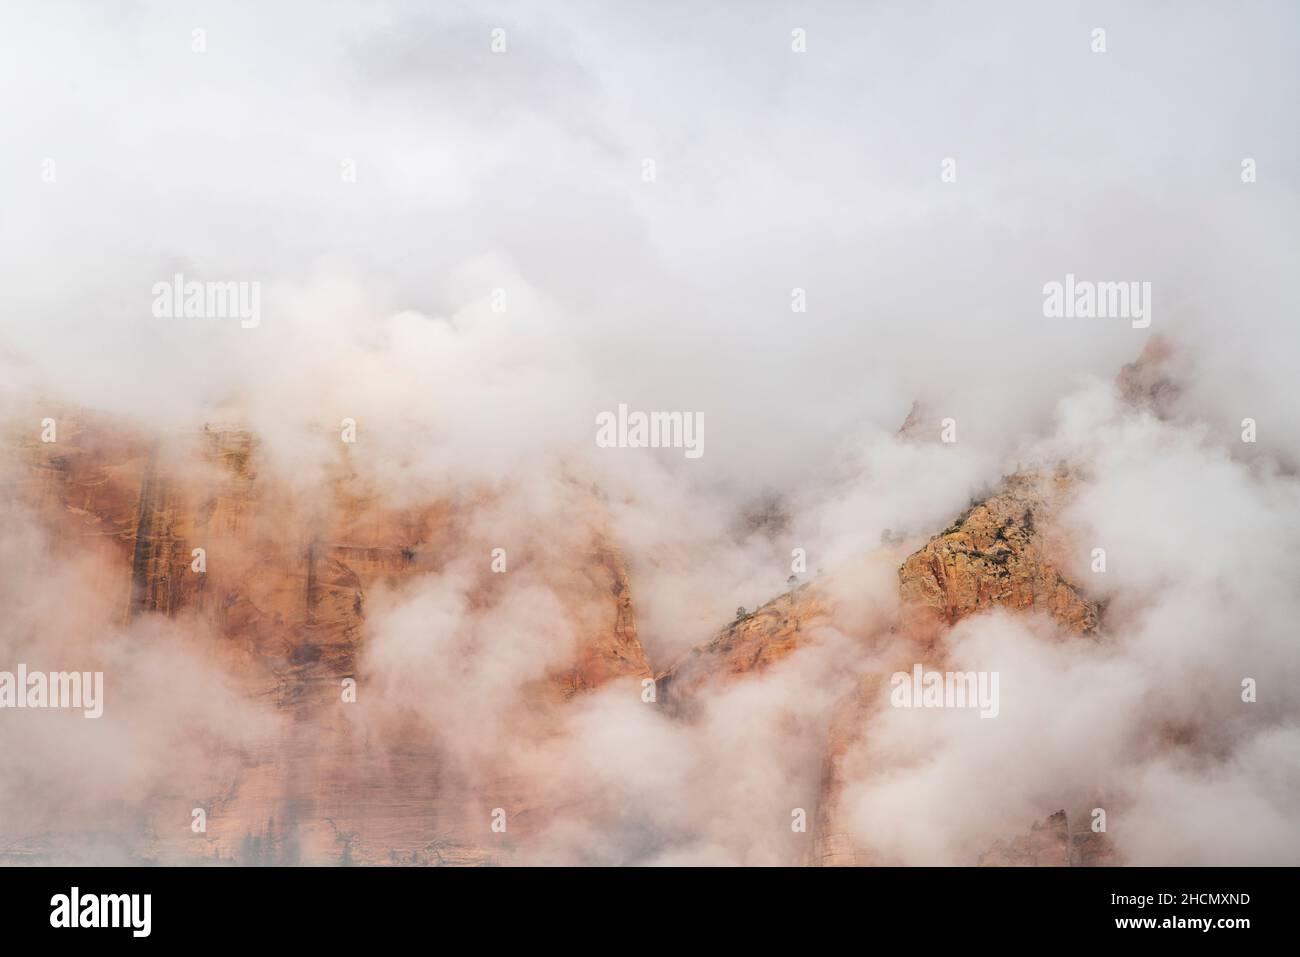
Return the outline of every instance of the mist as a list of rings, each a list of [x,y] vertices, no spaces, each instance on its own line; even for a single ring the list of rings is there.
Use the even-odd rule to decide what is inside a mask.
[[[0,851],[45,834],[64,854],[99,861],[172,858],[175,846],[135,836],[226,793],[244,770],[303,733],[209,618],[122,615],[129,582],[114,555],[51,528],[24,469],[43,420],[76,408],[174,452],[178,476],[218,484],[184,438],[224,421],[256,435],[257,478],[284,490],[282,502],[242,519],[260,543],[288,539],[329,508],[341,473],[375,508],[449,515],[412,576],[367,588],[355,662],[359,702],[320,725],[356,746],[427,756],[444,788],[438,826],[475,829],[498,804],[521,821],[511,860],[527,864],[797,864],[811,852],[791,813],[817,814],[838,704],[916,661],[1001,673],[1000,716],[890,709],[873,691],[842,768],[841,827],[882,863],[966,864],[1056,811],[1107,807],[1117,856],[1131,865],[1300,863],[1300,665],[1293,628],[1300,615],[1300,405],[1292,399],[1300,233],[1296,128],[1300,18],[1290,4],[1224,5],[1040,4],[630,4],[293,4],[136,3],[122,10],[17,1],[0,11],[0,259],[0,416],[5,430],[1,665],[106,670],[110,705],[102,723],[59,714],[0,714],[0,747],[19,771],[0,788]],[[1106,610],[1097,637],[1079,641],[1042,613],[980,613],[923,648],[899,631],[898,565],[1010,473],[1066,464],[1079,481],[1055,528],[1063,570]],[[689,716],[645,702],[642,684],[788,588],[796,548],[828,607],[808,645],[762,672],[707,687]],[[624,561],[642,664],[558,703],[541,691],[609,622],[583,562],[609,544]],[[1043,286],[1066,277],[1152,284],[1149,328],[1118,318],[1046,318]],[[699,413],[707,452],[596,446],[597,416],[619,407]],[[189,281],[260,283],[260,321],[155,316],[151,288],[179,274]],[[1170,344],[1166,408],[1126,403],[1114,380],[1156,336]],[[428,784],[392,763],[392,795]],[[341,466],[339,430],[351,420],[360,438]],[[488,566],[495,547],[510,554],[504,576]]]

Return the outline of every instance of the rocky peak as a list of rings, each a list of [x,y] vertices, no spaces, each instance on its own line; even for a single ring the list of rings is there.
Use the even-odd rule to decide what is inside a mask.
[[[733,680],[761,671],[795,652],[811,640],[816,626],[826,613],[826,600],[819,590],[810,584],[803,584],[775,598],[751,612],[739,609],[735,620],[720,630],[709,642],[692,650],[656,677],[660,697],[669,708],[684,709],[700,690],[715,682]]]
[[[1115,381],[1123,401],[1133,406],[1148,409],[1160,419],[1169,417],[1180,390],[1170,370],[1175,351],[1173,344],[1163,336],[1155,335],[1150,338],[1137,359],[1123,366]]]
[[[909,633],[922,640],[932,639],[940,630],[981,609],[994,606],[1048,611],[1070,631],[1089,635],[1097,628],[1099,608],[1066,579],[1050,556],[1052,549],[1042,531],[1072,493],[1075,482],[1067,472],[1025,472],[1006,477],[996,492],[973,505],[950,526],[905,560],[899,570],[900,596],[904,606],[904,623]]]

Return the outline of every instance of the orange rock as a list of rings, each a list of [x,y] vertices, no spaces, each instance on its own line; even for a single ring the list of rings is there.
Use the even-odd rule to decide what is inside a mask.
[[[941,630],[982,609],[997,606],[1013,609],[1037,609],[1050,613],[1069,630],[1083,635],[1096,631],[1099,608],[1066,579],[1049,557],[1050,550],[1038,528],[1048,523],[1072,490],[1073,480],[1063,473],[1045,475],[1032,471],[1009,476],[995,494],[973,506],[944,531],[904,561],[899,570],[900,594],[904,607],[904,624],[909,634],[923,641],[932,640]]]
[[[365,691],[366,595],[379,586],[400,591],[440,572],[467,549],[482,555],[484,569],[472,600],[492,603],[510,584],[488,570],[488,554],[467,530],[467,514],[490,513],[497,503],[490,493],[396,507],[356,474],[345,446],[328,482],[306,494],[266,468],[257,437],[237,426],[210,426],[200,433],[150,437],[77,410],[60,410],[57,443],[16,436],[14,495],[44,524],[52,549],[101,554],[105,579],[91,584],[121,596],[122,620],[158,614],[219,634],[222,677],[276,714],[281,730],[273,742],[242,754],[241,771],[213,795],[151,795],[137,819],[151,822],[132,838],[145,860],[211,859],[247,863],[481,863],[508,859],[515,835],[546,815],[526,784],[510,780],[507,766],[469,782],[427,743],[427,729],[392,727],[376,738],[340,702],[341,681],[353,676]],[[626,567],[602,525],[603,509],[590,493],[574,492],[578,519],[562,529],[529,530],[535,538],[564,552],[533,561],[532,574],[554,595],[570,620],[554,630],[575,635],[573,660],[525,692],[530,734],[544,735],[567,697],[617,678],[651,676],[637,633]],[[512,839],[492,841],[488,813],[495,805],[509,809]],[[208,809],[208,832],[196,838],[185,824],[196,801]],[[206,572],[192,570],[195,548],[205,549]],[[22,835],[2,834],[6,846],[21,845]]]
[[[692,650],[659,675],[656,680],[660,697],[670,708],[682,708],[705,687],[716,682],[731,680],[762,671],[774,663],[789,656],[812,639],[816,626],[826,620],[826,598],[813,585],[805,584],[779,596],[752,612],[739,617],[723,629],[708,643]]]

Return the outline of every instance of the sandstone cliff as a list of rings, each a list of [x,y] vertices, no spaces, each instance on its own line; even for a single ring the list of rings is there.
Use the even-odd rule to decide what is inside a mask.
[[[39,516],[54,550],[97,555],[97,587],[118,591],[122,622],[153,615],[200,621],[220,635],[220,659],[244,694],[278,713],[281,729],[273,741],[239,757],[239,769],[202,800],[209,813],[209,831],[198,840],[158,822],[185,817],[195,795],[156,796],[139,854],[147,860],[211,859],[241,863],[499,863],[511,861],[516,843],[554,818],[545,796],[514,778],[509,761],[472,773],[427,742],[418,724],[384,730],[356,722],[338,703],[340,680],[353,677],[366,689],[367,599],[378,588],[395,594],[442,574],[469,549],[483,554],[471,601],[490,609],[506,586],[491,572],[472,521],[497,507],[489,490],[402,505],[389,504],[341,451],[323,486],[305,489],[268,468],[257,436],[237,425],[211,425],[197,434],[141,435],[76,410],[61,410],[59,442],[43,444],[20,432],[10,437],[21,464],[10,480],[12,495]],[[899,620],[879,633],[853,636],[861,642],[896,645],[897,667],[944,667],[943,635],[957,621],[993,607],[1049,614],[1069,633],[1088,638],[1098,630],[1100,608],[1060,571],[1065,547],[1055,520],[1076,486],[1068,469],[1016,472],[903,561],[898,569]],[[526,692],[509,721],[522,741],[544,741],[569,699],[614,680],[647,678],[652,672],[637,636],[628,570],[592,496],[573,509],[586,518],[521,560],[559,601],[562,629],[576,635],[571,655]],[[798,586],[736,619],[655,677],[666,713],[686,719],[707,690],[761,673],[807,648],[819,627],[836,623],[833,604],[820,581]],[[807,862],[825,864],[882,864],[853,838],[840,806],[848,776],[844,761],[870,732],[889,666],[877,662],[831,717]],[[987,850],[981,864],[1087,864],[1111,860],[1104,835],[1070,834],[1062,812]],[[1121,375],[1121,389],[1133,402],[1158,403],[1170,390],[1156,371],[1161,355],[1145,356]],[[510,839],[493,837],[484,810],[508,807]],[[919,419],[915,408],[899,435],[913,441]],[[207,568],[194,572],[195,549],[203,549]]]
[[[94,587],[118,596],[118,622],[163,615],[215,631],[223,674],[249,699],[278,715],[279,732],[257,749],[235,756],[239,769],[210,794],[156,794],[117,824],[141,835],[133,851],[140,860],[179,861],[202,859],[243,863],[483,863],[508,859],[512,842],[491,833],[489,811],[498,806],[509,809],[512,836],[549,813],[502,768],[493,784],[491,762],[471,780],[427,742],[422,731],[381,733],[354,718],[340,701],[342,679],[354,678],[364,694],[369,676],[362,670],[369,594],[378,587],[399,592],[438,574],[472,548],[483,569],[471,600],[489,608],[505,584],[488,570],[489,555],[467,528],[467,516],[493,510],[491,493],[392,507],[351,468],[344,448],[325,486],[305,489],[266,468],[257,436],[237,426],[209,426],[197,434],[144,435],[80,410],[59,409],[57,442],[42,443],[19,425],[10,432],[9,494],[38,517],[54,555],[94,556]],[[544,736],[547,710],[615,678],[651,676],[637,636],[631,590],[621,554],[602,527],[600,506],[593,498],[579,508],[584,520],[542,539],[565,551],[558,559],[523,548],[513,556],[557,601],[563,617],[550,631],[574,635],[575,653],[532,690],[518,719]],[[195,804],[207,811],[207,833],[195,836],[185,825]],[[25,836],[0,833],[0,850],[24,845]]]

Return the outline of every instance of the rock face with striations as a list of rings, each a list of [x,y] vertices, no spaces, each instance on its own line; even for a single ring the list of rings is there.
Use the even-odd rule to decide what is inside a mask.
[[[201,434],[157,439],[68,412],[55,445],[19,439],[6,490],[40,518],[52,550],[97,555],[98,587],[121,595],[121,618],[196,616],[221,635],[223,660],[245,695],[272,708],[282,724],[275,741],[241,756],[240,770],[207,798],[209,830],[198,842],[171,834],[158,819],[186,820],[193,794],[158,800],[138,853],[141,860],[182,861],[196,856],[240,863],[498,863],[511,861],[516,841],[547,822],[553,810],[502,769],[470,778],[417,733],[386,735],[356,724],[338,704],[339,680],[353,676],[366,689],[367,598],[377,589],[397,594],[445,573],[465,551],[481,552],[470,525],[496,506],[490,494],[391,506],[350,467],[345,448],[324,487],[305,492],[267,471],[256,435],[236,426],[209,426]],[[943,667],[942,635],[955,622],[989,608],[1046,612],[1074,635],[1093,635],[1100,609],[1063,575],[1053,519],[1075,489],[1068,471],[1015,473],[902,562],[898,570],[901,632],[921,642],[910,658]],[[600,521],[601,507],[592,497],[576,503],[584,522],[550,538],[564,542],[530,566],[554,598],[574,642],[566,660],[525,689],[521,726],[541,739],[569,698],[618,679],[652,675],[637,636],[628,571]],[[752,676],[800,652],[835,615],[819,583],[800,585],[739,618],[655,677],[667,713],[685,717],[706,689]],[[870,732],[884,679],[865,673],[831,719],[808,862],[825,865],[882,863],[857,844],[841,819],[845,756]],[[982,864],[1093,864],[1112,860],[1104,835],[1070,834],[1063,811],[988,849]],[[1170,395],[1158,350],[1125,370],[1119,385],[1129,401],[1151,403]],[[488,574],[484,550],[482,572],[471,586],[473,607],[490,608],[501,598],[502,576]],[[509,807],[511,840],[494,840],[483,814],[493,806]],[[923,416],[915,408],[900,436],[911,441]],[[204,574],[191,571],[196,547],[207,555]],[[0,833],[0,855],[14,836]]]
[[[357,719],[340,697],[341,681],[353,677],[366,699],[367,599],[376,588],[399,596],[440,576],[471,553],[482,574],[468,582],[470,607],[492,608],[511,586],[488,570],[489,552],[468,527],[472,516],[496,515],[491,494],[393,507],[349,466],[346,447],[325,484],[304,490],[268,469],[257,436],[237,426],[209,426],[197,434],[146,436],[77,410],[61,410],[57,442],[43,443],[21,431],[9,433],[4,492],[39,521],[52,556],[73,555],[97,577],[86,584],[116,599],[117,615],[104,629],[152,616],[190,621],[216,634],[222,678],[274,719],[280,730],[237,756],[238,771],[206,794],[156,795],[105,826],[136,833],[135,860],[169,862],[203,859],[239,863],[484,863],[510,860],[513,842],[492,838],[489,811],[497,805],[509,808],[512,840],[551,813],[502,768],[494,784],[490,757],[473,781],[450,764],[423,730],[382,732]],[[519,714],[532,734],[545,736],[552,715],[573,695],[617,679],[652,675],[637,635],[628,575],[620,553],[602,528],[599,502],[572,489],[580,520],[539,536],[535,558],[526,545],[511,552],[512,570],[523,567],[559,618],[538,629],[535,641],[563,640],[557,666],[525,688]],[[196,837],[186,824],[196,803],[207,809],[207,831]],[[83,837],[51,828],[50,848],[80,846]],[[29,846],[28,835],[6,834],[0,824],[0,858],[9,847]]]

